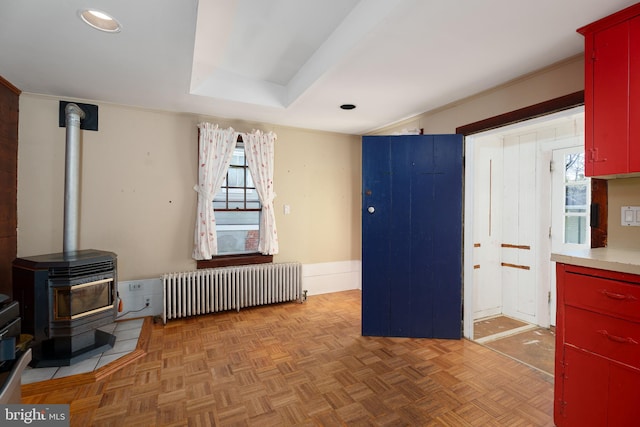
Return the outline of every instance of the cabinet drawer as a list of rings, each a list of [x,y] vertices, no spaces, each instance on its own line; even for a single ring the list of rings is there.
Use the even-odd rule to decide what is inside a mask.
[[[640,321],[640,286],[618,282],[617,281],[577,274],[569,273],[566,276],[564,300],[566,305],[584,308],[595,311],[635,321]]]
[[[598,314],[593,312],[572,307],[565,307],[565,342],[574,346],[640,369],[640,324]]]

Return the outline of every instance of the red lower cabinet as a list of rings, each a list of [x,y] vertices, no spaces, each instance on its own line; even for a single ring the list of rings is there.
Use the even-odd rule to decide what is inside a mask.
[[[564,349],[564,371],[554,379],[564,383],[564,389],[562,394],[556,401],[558,419],[555,420],[557,426],[607,426],[607,414],[605,402],[607,401],[608,377],[607,371],[608,361],[593,354],[567,345]]]
[[[607,415],[608,425],[613,426],[636,426],[640,424],[640,370],[630,368],[626,366],[614,363],[610,364],[608,411]]]
[[[640,426],[640,323],[637,318],[640,311],[640,276],[561,264],[557,264],[558,304],[556,338],[556,365],[554,399],[554,421],[558,427],[581,426]]]

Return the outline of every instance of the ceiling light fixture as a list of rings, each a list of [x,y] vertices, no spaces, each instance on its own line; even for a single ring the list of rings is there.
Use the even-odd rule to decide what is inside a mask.
[[[340,107],[341,109],[346,110],[352,110],[356,108],[357,107],[353,104],[342,104]]]
[[[87,24],[96,29],[106,32],[115,33],[120,32],[121,27],[117,20],[112,17],[106,13],[98,10],[92,9],[86,9],[84,10],[80,10],[79,13],[80,18]]]

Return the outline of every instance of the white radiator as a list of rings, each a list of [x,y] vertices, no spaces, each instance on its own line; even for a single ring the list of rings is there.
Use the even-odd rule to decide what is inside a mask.
[[[241,308],[302,299],[302,269],[300,263],[270,263],[241,266],[207,269],[185,272],[169,273],[162,275],[163,289],[163,322],[172,319],[235,309],[239,311]]]

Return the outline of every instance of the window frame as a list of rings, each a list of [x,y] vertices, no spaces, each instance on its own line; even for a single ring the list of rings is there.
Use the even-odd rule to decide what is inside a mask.
[[[264,255],[258,252],[253,252],[249,253],[229,254],[215,255],[209,260],[197,260],[197,269],[202,269],[241,265],[269,263],[273,262],[273,255]],[[228,208],[229,199],[227,192],[226,201],[227,208],[221,209],[214,209],[214,211],[256,211],[261,212],[263,207],[259,201],[261,207],[257,209],[256,208],[244,209]],[[246,192],[247,188],[256,188],[254,187],[246,187],[247,176],[250,172],[245,158],[245,165],[241,166],[245,171],[245,187],[228,187],[231,188],[241,188],[245,189],[243,199],[245,208],[247,203]],[[237,136],[236,146],[240,145],[244,148],[244,142],[241,136]],[[227,178],[229,172],[227,170]]]
[[[247,165],[246,154],[244,157],[244,165],[238,165],[230,164],[227,170],[225,179],[221,189],[226,188],[229,190],[241,190],[243,194],[242,202],[244,208],[229,208],[230,198],[229,200],[230,191],[226,192],[224,203],[225,203],[226,208],[214,208],[214,211],[229,212],[243,211],[244,212],[261,212],[262,206],[258,197],[259,208],[247,208],[248,199],[247,198],[247,190],[251,190],[256,191],[255,185],[251,187],[247,186],[248,176],[252,179],[248,164]],[[229,185],[229,179],[230,171],[240,169],[242,170],[244,186]],[[244,144],[240,136],[238,138],[235,149],[242,148],[244,152]],[[238,203],[236,200],[232,202]],[[228,184],[225,187],[224,183]],[[216,200],[214,197],[214,203]],[[218,202],[222,202],[219,199]],[[249,202],[254,202],[253,200]]]

